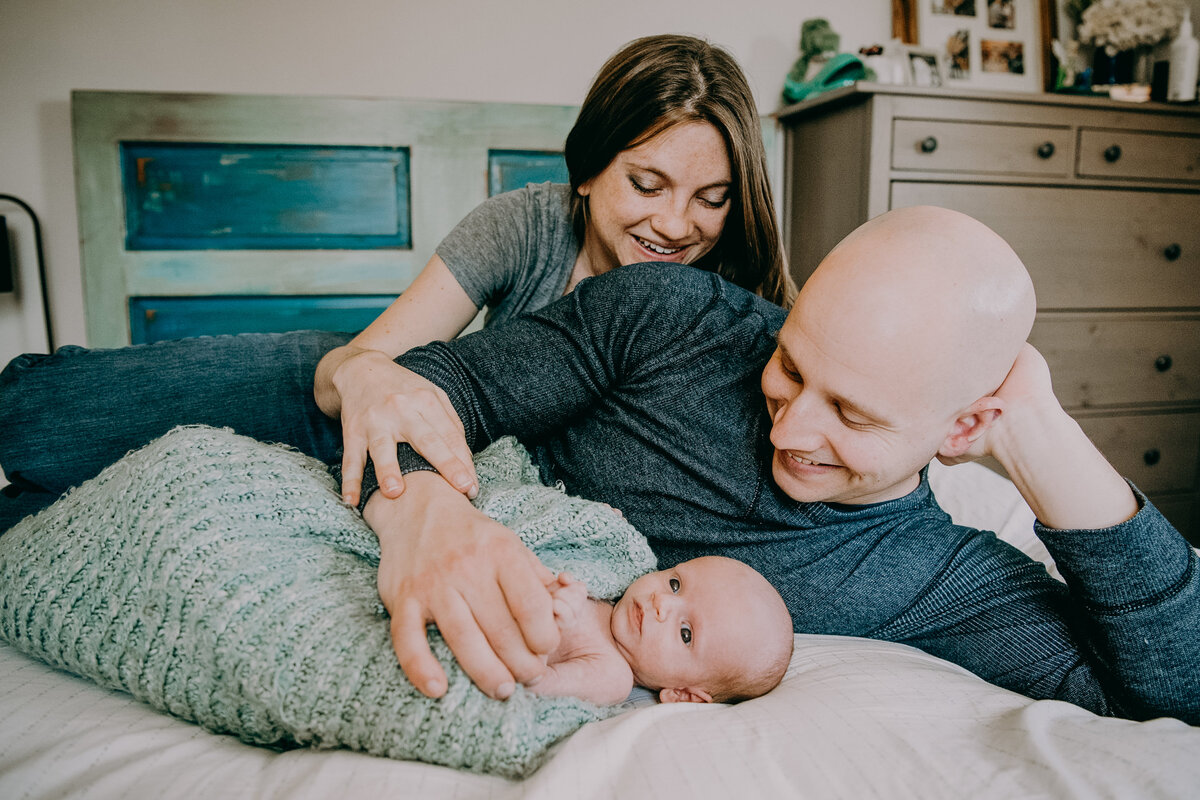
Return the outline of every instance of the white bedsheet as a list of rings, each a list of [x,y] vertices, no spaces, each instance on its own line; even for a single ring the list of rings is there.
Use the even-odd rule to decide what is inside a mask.
[[[849,798],[882,797],[959,798],[1094,797],[1183,798],[1200,796],[1200,730],[1169,719],[1141,723],[1101,718],[1065,703],[1031,700],[991,686],[958,667],[902,645],[838,637],[798,635],[795,659],[784,682],[768,696],[734,706],[667,705],[643,708],[585,728],[560,745],[548,763],[526,781],[519,782],[339,751],[274,751],[250,746],[160,714],[128,697],[51,669],[0,643],[0,798],[292,798],[554,798]],[[959,520],[989,524],[1026,549],[1032,549],[1031,514],[1006,480],[971,465],[947,470],[936,466],[931,478],[944,504]]]

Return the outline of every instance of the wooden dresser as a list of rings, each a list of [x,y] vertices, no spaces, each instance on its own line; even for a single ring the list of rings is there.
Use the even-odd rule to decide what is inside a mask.
[[[1008,240],[1032,272],[1040,308],[1031,340],[1049,360],[1059,399],[1118,470],[1135,482],[1194,543],[1200,538],[1200,109],[1153,104],[1131,105],[1099,98],[947,91],[859,84],[786,108],[777,114],[783,129],[784,233],[794,276],[802,284],[826,252],[857,225],[891,208],[925,204],[954,208],[980,219]]]

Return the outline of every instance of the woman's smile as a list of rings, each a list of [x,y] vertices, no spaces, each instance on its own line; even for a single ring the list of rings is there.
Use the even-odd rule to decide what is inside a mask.
[[[673,256],[682,252],[686,247],[672,247],[664,245],[660,245],[636,235],[632,235],[636,242],[643,248],[655,254],[665,260],[669,259]]]

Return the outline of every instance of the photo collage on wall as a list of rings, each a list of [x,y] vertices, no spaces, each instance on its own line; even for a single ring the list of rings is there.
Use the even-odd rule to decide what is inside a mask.
[[[1038,91],[1040,78],[1037,0],[921,0],[919,27],[922,48],[939,54],[943,72],[942,86],[952,87],[1027,91]]]

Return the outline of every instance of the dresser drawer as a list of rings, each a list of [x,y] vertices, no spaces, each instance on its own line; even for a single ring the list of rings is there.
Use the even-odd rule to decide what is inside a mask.
[[[1200,136],[1157,133],[1142,133],[1119,130],[1093,129],[1084,128],[1079,131],[1078,173],[1080,177],[1141,179],[1200,182]]]
[[[1200,401],[1200,315],[1150,315],[1052,313],[1040,315],[1029,338],[1049,362],[1057,398],[1067,408],[1131,405],[1145,403]]]
[[[1200,455],[1200,413],[1119,415],[1105,416],[1078,416],[1077,420],[1084,431],[1119,473],[1131,480],[1145,493],[1188,491],[1195,489],[1197,460]]]
[[[951,122],[936,120],[896,119],[893,124],[892,151],[892,168],[899,170],[943,171],[1065,177],[1069,175],[1071,162],[1071,136],[1068,128],[1040,127],[1006,124]]]
[[[1164,497],[1150,497],[1151,501],[1167,519],[1173,525],[1184,535],[1193,546],[1200,546],[1200,531],[1197,526],[1196,513],[1196,502],[1186,495],[1175,495]]]
[[[983,221],[1010,243],[1031,272],[1041,309],[1090,308],[1178,308],[1200,306],[1200,194],[1130,190],[925,183],[899,181],[891,183],[891,208],[928,204],[956,209]]]

